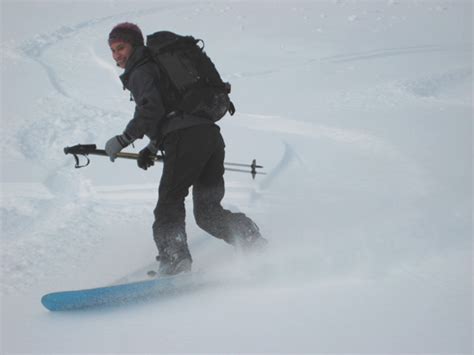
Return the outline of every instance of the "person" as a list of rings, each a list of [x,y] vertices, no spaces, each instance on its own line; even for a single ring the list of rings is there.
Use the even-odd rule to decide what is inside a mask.
[[[122,133],[111,138],[106,142],[105,150],[112,163],[120,151],[134,142],[147,136],[151,141],[139,152],[137,162],[139,167],[146,170],[153,165],[153,158],[160,149],[164,155],[162,176],[159,185],[158,201],[154,213],[155,220],[152,227],[154,240],[158,249],[159,273],[165,275],[172,275],[190,271],[192,267],[192,258],[188,246],[185,225],[185,200],[191,186],[195,219],[198,226],[213,236],[244,250],[262,249],[268,243],[262,236],[257,225],[243,213],[235,213],[223,208],[221,204],[225,192],[224,175],[224,166],[225,144],[218,125],[206,118],[182,112],[170,111],[162,91],[166,89],[166,79],[152,58],[148,49],[144,44],[144,39],[140,28],[135,24],[125,22],[116,25],[109,34],[108,43],[117,66],[125,70],[120,76],[124,89],[128,89],[135,103],[135,112]]]

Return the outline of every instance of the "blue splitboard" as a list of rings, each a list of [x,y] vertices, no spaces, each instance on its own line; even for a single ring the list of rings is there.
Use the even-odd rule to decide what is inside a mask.
[[[195,274],[190,273],[175,276],[165,277],[155,279],[90,289],[50,293],[42,297],[41,302],[49,311],[62,311],[77,310],[103,306],[113,306],[167,295],[178,294],[182,292],[191,290],[203,285],[203,280]]]

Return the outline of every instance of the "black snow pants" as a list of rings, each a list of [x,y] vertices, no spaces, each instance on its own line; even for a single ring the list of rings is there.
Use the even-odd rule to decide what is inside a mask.
[[[211,124],[195,126],[170,132],[165,136],[163,144],[165,154],[163,170],[159,188],[159,197],[154,213],[153,235],[161,257],[165,258],[171,253],[179,253],[183,257],[191,258],[188,247],[185,226],[185,199],[189,192],[189,188],[193,186],[193,196],[194,214],[197,225],[214,237],[221,239],[230,244],[238,244],[238,239],[253,233],[259,233],[258,228],[255,223],[242,213],[234,213],[223,208],[221,204],[225,192],[224,181],[224,165],[225,145],[218,125]]]

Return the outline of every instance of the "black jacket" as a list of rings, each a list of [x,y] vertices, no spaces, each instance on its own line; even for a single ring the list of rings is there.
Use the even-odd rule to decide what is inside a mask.
[[[157,65],[150,56],[148,49],[144,45],[136,48],[128,60],[126,66],[124,73],[120,76],[124,89],[128,89],[131,93],[136,105],[133,119],[126,126],[125,133],[135,139],[141,138],[145,135],[151,139],[158,142],[168,133],[175,130],[203,124],[214,124],[210,120],[195,115],[183,114],[176,115],[171,118],[166,118],[171,110],[166,108],[160,92],[160,73]]]

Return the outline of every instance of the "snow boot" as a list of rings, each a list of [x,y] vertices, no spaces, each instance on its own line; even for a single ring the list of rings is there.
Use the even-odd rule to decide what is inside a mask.
[[[234,217],[232,228],[233,231],[232,236],[230,243],[245,252],[264,252],[269,242],[264,238],[262,236],[257,225],[250,219],[243,214],[237,213]]]
[[[157,259],[160,263],[158,272],[160,276],[169,276],[176,275],[182,273],[190,272],[192,268],[192,262],[191,258],[186,257],[170,259],[171,258],[165,258],[157,255]]]
[[[160,245],[159,251],[159,255],[156,259],[160,262],[159,269],[159,274],[163,276],[170,275],[175,275],[180,273],[191,272],[192,260],[185,238],[176,237],[171,240],[168,240],[164,245]]]

